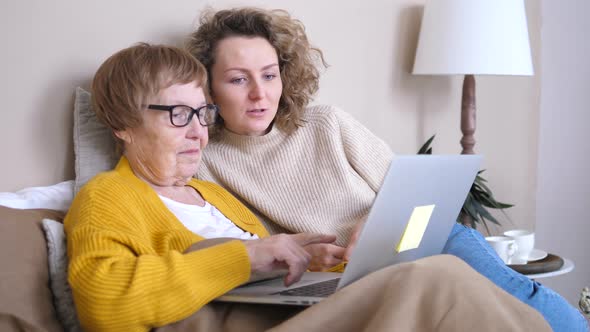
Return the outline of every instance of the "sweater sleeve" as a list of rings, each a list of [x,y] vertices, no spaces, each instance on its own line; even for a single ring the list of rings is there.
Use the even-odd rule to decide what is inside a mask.
[[[350,165],[367,183],[375,192],[379,191],[390,164],[393,157],[393,153],[388,145],[350,115],[342,110],[337,109],[334,113],[336,115],[339,125],[345,154]]]
[[[115,198],[104,196],[98,198],[83,195],[74,201],[66,219],[66,229],[68,233],[69,277],[79,317],[85,329],[92,331],[112,330],[123,331],[144,331],[154,327],[166,325],[187,317],[215,298],[248,280],[250,272],[248,254],[242,241],[232,241],[186,254],[178,250],[162,248],[157,246],[181,247],[178,243],[189,244],[184,231],[173,231],[161,230],[161,235],[169,238],[161,243],[151,237],[140,219],[141,211],[125,205]]]

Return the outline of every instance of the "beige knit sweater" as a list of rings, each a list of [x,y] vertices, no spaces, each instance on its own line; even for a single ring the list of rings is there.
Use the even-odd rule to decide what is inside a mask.
[[[347,244],[352,227],[358,222],[365,219],[385,175],[393,154],[388,146],[348,114],[332,106],[314,106],[306,109],[304,117],[306,124],[289,135],[275,127],[268,134],[259,137],[243,136],[225,130],[219,139],[211,140],[204,153],[204,158],[196,177],[200,179],[217,183],[237,197],[258,216],[271,233],[288,232],[318,232],[338,235],[337,244],[343,246]]]

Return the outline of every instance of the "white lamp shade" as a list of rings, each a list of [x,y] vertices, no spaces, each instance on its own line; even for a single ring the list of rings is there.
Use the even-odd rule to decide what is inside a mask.
[[[518,75],[532,75],[533,73],[524,0],[429,0],[425,6],[413,71],[414,74],[442,75],[463,74]]]

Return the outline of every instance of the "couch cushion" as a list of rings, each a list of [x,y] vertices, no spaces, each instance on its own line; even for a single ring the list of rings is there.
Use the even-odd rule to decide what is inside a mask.
[[[74,141],[75,165],[75,194],[89,180],[97,174],[101,172],[113,169],[120,157],[116,154],[115,141],[109,129],[98,120],[91,106],[91,94],[82,88],[76,88],[74,110],[74,133],[73,137]]]
[[[49,285],[49,280],[46,243],[41,222],[43,218],[50,218],[54,220],[63,220],[63,213],[58,211],[41,209],[27,210],[19,210],[0,206],[0,279],[0,331],[62,331],[61,326],[57,319],[52,302],[52,296]]]

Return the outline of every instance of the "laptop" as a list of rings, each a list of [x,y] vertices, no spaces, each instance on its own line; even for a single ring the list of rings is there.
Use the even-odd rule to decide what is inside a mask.
[[[239,287],[214,300],[226,302],[278,304],[308,306],[317,303],[331,294],[370,273],[391,265],[406,262],[441,253],[467,195],[475,179],[481,163],[482,157],[478,155],[412,155],[394,157],[374,202],[350,259],[343,273],[325,272],[305,272],[300,281],[288,287],[284,285],[283,278],[254,282]]]

